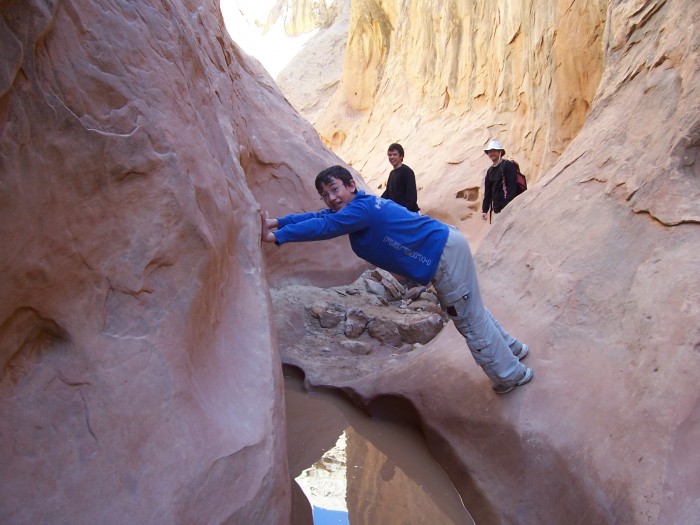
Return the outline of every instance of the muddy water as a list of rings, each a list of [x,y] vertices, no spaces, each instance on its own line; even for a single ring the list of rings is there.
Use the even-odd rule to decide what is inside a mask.
[[[325,391],[308,393],[303,390],[301,377],[293,369],[285,369],[288,451],[291,476],[297,481],[293,485],[294,525],[362,525],[387,524],[474,525],[472,519],[445,473],[428,452],[423,438],[419,431],[404,424],[371,418],[337,394]]]

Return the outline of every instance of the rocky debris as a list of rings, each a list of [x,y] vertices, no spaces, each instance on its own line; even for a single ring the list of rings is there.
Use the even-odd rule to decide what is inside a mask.
[[[420,299],[412,302],[406,305],[406,309],[418,310],[438,314],[442,314],[442,309],[439,304],[431,301],[420,298]]]
[[[412,322],[406,323],[405,320],[400,320],[396,326],[400,335],[402,341],[411,344],[415,343],[426,344],[437,335],[445,324],[445,320],[442,315],[435,314],[431,314],[418,320],[412,320]]]
[[[377,268],[372,273],[372,277],[382,284],[382,285],[391,295],[395,299],[401,299],[406,292],[404,287],[390,272]]]
[[[311,315],[319,321],[319,325],[323,328],[333,328],[337,326],[345,316],[345,312],[342,306],[338,304],[332,303],[325,306],[319,305],[313,306],[310,310]]]
[[[358,337],[362,334],[369,323],[370,319],[360,308],[352,308],[346,311],[345,326],[345,332],[346,337],[354,339]]]
[[[380,318],[375,318],[370,321],[368,328],[368,333],[372,338],[377,340],[384,344],[395,348],[399,348],[403,342],[397,326],[395,323],[389,320]]]
[[[410,300],[414,300],[421,296],[419,295],[424,292],[426,288],[427,287],[421,286],[416,286],[418,287],[413,287],[407,290],[405,294],[404,295],[405,299]]]
[[[382,284],[374,280],[370,279],[365,279],[365,284],[367,291],[376,295],[380,296],[384,296],[386,290]]]
[[[410,353],[429,342],[441,331],[448,319],[441,310],[433,289],[425,286],[406,287],[394,276],[382,270],[366,270],[353,284],[331,288],[324,288],[296,285],[271,290],[275,313],[278,342],[283,363],[300,367],[308,375],[316,375],[314,371],[322,372],[323,377],[334,377],[338,380],[349,379],[380,369],[389,361]]]
[[[427,301],[435,305],[438,305],[439,303],[437,296],[433,293],[427,293],[424,291],[420,293],[419,299],[420,299],[424,301]]]
[[[371,346],[363,342],[357,341],[349,341],[340,341],[339,344],[343,349],[348,351],[354,355],[368,355],[371,351]]]

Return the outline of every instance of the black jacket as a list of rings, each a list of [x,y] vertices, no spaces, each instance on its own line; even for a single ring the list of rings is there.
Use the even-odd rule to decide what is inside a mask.
[[[491,166],[487,171],[484,184],[484,198],[482,206],[482,212],[487,213],[492,205],[494,213],[499,213],[517,194],[517,172],[514,164],[504,159],[496,166]]]
[[[381,197],[391,200],[403,206],[411,211],[418,212],[419,208],[417,204],[417,190],[416,186],[415,175],[411,168],[403,164],[401,166],[391,171],[387,182],[387,186]]]

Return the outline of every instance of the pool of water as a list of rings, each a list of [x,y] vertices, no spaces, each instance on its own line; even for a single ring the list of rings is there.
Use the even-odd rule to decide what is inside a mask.
[[[293,525],[368,525],[385,524],[474,525],[473,520],[446,474],[430,454],[420,430],[403,423],[370,417],[337,393],[326,391],[304,392],[302,378],[293,369],[285,369],[288,451],[290,471],[293,480]]]

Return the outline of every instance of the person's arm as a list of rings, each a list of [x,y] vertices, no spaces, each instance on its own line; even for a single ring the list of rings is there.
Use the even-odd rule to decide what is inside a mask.
[[[392,188],[392,176],[395,172],[392,170],[389,175],[386,182],[386,186],[384,191],[381,195],[381,198],[390,199],[388,200],[393,200],[393,197],[391,193],[390,188]]]
[[[276,228],[282,228],[289,224],[294,224],[298,223],[303,222],[312,218],[323,216],[329,213],[331,213],[330,209],[325,209],[315,212],[309,212],[297,214],[291,214],[280,217],[276,219],[277,223]]]
[[[293,214],[278,218],[268,218],[267,213],[263,210],[260,211],[261,221],[261,238],[263,242],[272,242],[277,243],[277,237],[272,230],[274,229],[281,228],[288,224],[294,224],[302,222],[321,215],[328,212],[326,210],[319,212],[314,212],[299,214]]]
[[[484,180],[484,197],[482,205],[482,219],[486,220],[488,211],[491,205],[492,197],[492,186],[488,180],[488,170]]]
[[[404,191],[403,200],[404,200],[403,204],[408,210],[416,212],[420,210],[417,204],[417,191],[415,175],[412,169],[407,167],[403,174],[403,187]]]
[[[370,221],[368,210],[362,205],[350,203],[338,212],[325,211],[305,215],[310,218],[296,222],[286,222],[287,216],[279,218],[278,223],[279,229],[274,233],[277,245],[281,245],[287,242],[300,242],[324,240],[348,234],[367,228]],[[297,218],[300,216],[292,216]]]

